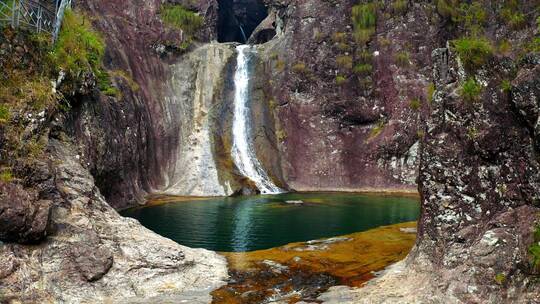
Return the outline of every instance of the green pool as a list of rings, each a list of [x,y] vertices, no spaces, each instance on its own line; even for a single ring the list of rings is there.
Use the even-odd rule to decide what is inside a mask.
[[[239,252],[270,248],[293,242],[305,241],[363,231],[385,225],[417,220],[419,213],[419,204],[417,198],[352,194],[348,193],[295,193],[264,196],[239,197],[175,202],[152,206],[123,210],[122,215],[137,219],[145,226],[159,234],[187,246],[225,252]]]

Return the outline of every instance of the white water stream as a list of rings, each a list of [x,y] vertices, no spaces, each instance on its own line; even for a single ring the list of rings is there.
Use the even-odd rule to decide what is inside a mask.
[[[232,153],[233,159],[241,174],[253,181],[262,194],[272,194],[281,193],[284,191],[276,186],[268,176],[258,159],[254,150],[250,129],[252,124],[250,109],[248,104],[250,96],[249,93],[249,54],[256,52],[250,45],[241,45],[237,47],[238,54],[237,59],[237,65],[234,78],[235,88],[234,109],[233,124],[232,128],[233,142]]]

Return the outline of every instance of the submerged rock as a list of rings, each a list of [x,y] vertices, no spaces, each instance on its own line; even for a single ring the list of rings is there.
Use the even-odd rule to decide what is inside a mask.
[[[285,203],[295,205],[301,205],[305,203],[301,200],[286,200]]]

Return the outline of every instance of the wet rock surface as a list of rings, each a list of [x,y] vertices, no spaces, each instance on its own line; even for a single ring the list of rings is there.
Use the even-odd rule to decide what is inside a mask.
[[[401,231],[401,229],[414,229],[415,223],[405,223],[378,228],[367,231],[344,236],[289,244],[281,247],[250,252],[224,253],[230,265],[229,273],[231,277],[226,285],[213,292],[213,303],[219,304],[236,303],[319,303],[327,294],[320,294],[337,285],[360,286],[375,276],[376,272],[382,270],[387,266],[402,259],[414,243],[415,235]],[[343,297],[352,297],[349,293]],[[332,299],[336,300],[336,296],[332,295]],[[348,290],[350,287],[341,287]]]

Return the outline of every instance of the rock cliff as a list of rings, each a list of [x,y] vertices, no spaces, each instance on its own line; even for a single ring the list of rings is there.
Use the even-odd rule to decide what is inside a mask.
[[[206,42],[247,40],[258,44],[252,89],[257,155],[276,183],[294,190],[374,190],[415,191],[417,182],[422,205],[417,244],[407,259],[361,290],[333,290],[327,301],[350,302],[473,302],[539,302],[538,271],[530,251],[539,217],[540,81],[537,1],[378,1],[274,0],[194,1],[168,1],[198,12],[205,22],[193,34],[163,23],[162,1],[97,1],[77,1],[106,40],[104,65],[120,94],[105,94],[96,89],[96,74],[81,74],[74,89],[62,88],[63,76],[42,81],[65,96],[67,110],[48,111],[20,110],[12,119],[21,129],[21,139],[30,145],[10,150],[7,133],[0,115],[1,164],[13,161],[9,158],[18,152],[29,156],[13,164],[15,180],[3,168],[0,189],[0,250],[0,296],[29,302],[56,301],[68,302],[148,299],[170,294],[176,300],[206,299],[208,290],[220,284],[226,275],[225,262],[214,253],[182,247],[152,233],[113,211],[142,202],[145,193],[166,192],[187,195],[228,195],[250,186],[240,177],[230,158],[231,76],[235,63],[233,45]],[[1,67],[11,67],[10,57],[20,65],[16,70],[36,71],[41,54],[34,55],[19,37],[2,38]],[[224,35],[240,24],[249,28],[247,36]],[[456,39],[466,37],[468,45],[457,45]],[[256,10],[255,22],[244,6]],[[37,148],[43,148],[45,154],[35,157]]]

